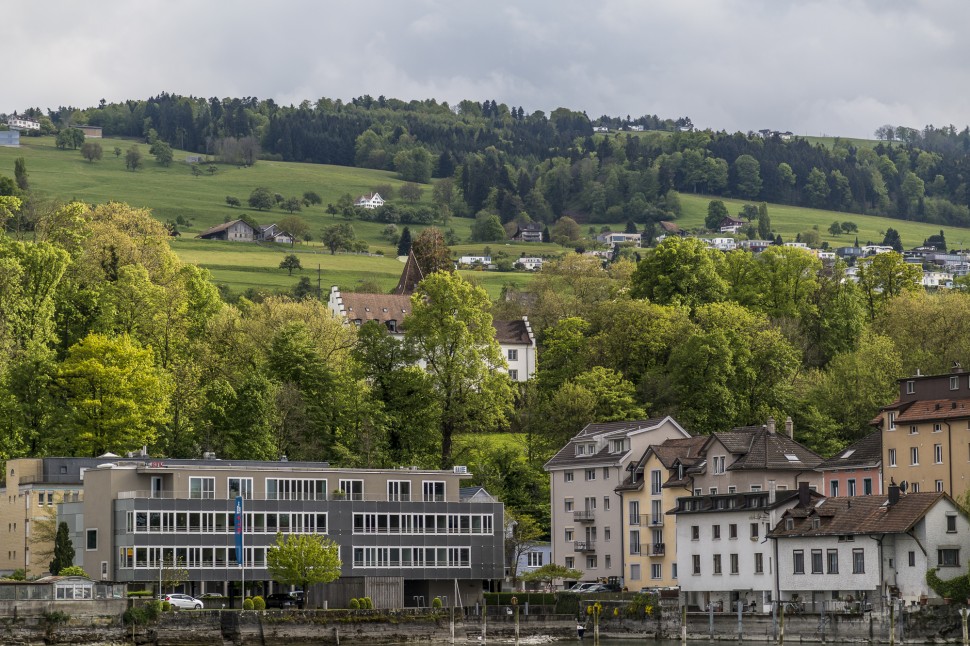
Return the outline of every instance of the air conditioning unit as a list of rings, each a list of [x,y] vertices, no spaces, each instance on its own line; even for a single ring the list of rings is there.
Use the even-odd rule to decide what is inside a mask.
[[[453,473],[456,474],[467,474],[468,472],[467,466],[460,465],[457,465],[453,466]]]

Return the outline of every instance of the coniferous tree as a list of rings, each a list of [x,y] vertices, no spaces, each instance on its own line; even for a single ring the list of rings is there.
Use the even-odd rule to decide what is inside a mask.
[[[398,256],[407,256],[410,251],[412,242],[411,233],[408,227],[405,226],[398,242],[397,253]]]
[[[58,526],[57,533],[55,537],[54,554],[53,559],[50,564],[49,569],[52,575],[56,575],[63,569],[73,565],[75,550],[72,543],[69,532],[69,528],[66,522],[61,522]]]

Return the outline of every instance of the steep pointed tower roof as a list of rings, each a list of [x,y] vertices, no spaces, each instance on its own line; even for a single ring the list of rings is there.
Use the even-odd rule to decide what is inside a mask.
[[[392,294],[410,296],[416,289],[417,285],[424,277],[423,273],[414,254],[413,249],[410,249],[407,260],[398,284]]]

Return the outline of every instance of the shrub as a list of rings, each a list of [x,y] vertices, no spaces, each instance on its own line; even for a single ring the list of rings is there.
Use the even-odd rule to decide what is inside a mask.
[[[938,577],[938,568],[931,568],[925,575],[926,581],[932,590],[941,597],[962,600],[970,598],[970,581],[965,573],[950,579],[944,580]]]
[[[356,610],[360,609],[360,603],[358,599],[354,598],[352,598],[349,603],[349,608],[353,610]]]
[[[243,610],[254,610],[254,604],[253,599],[246,597],[243,602],[242,607]]]
[[[440,597],[435,597],[432,602],[432,608],[437,609],[441,609],[443,604],[442,605],[442,601]]]
[[[128,598],[135,598],[152,597],[153,595],[152,590],[140,590],[136,591],[128,591]]]
[[[123,622],[127,625],[142,625],[156,620],[159,614],[162,610],[162,603],[158,601],[154,600],[145,604],[132,607],[125,611],[123,618]]]
[[[253,597],[252,601],[254,610],[265,610],[266,606],[265,599],[261,596],[258,595]]]
[[[172,607],[169,601],[165,601],[161,602],[161,610],[162,612],[166,612],[171,611]]]

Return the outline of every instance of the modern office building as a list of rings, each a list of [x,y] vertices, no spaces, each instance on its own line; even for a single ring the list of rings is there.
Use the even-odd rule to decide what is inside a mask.
[[[257,582],[264,593],[273,590],[265,557],[279,534],[312,533],[325,535],[339,544],[342,571],[340,580],[308,594],[311,604],[330,603],[342,608],[350,597],[371,596],[378,607],[428,606],[435,596],[473,604],[491,584],[504,578],[503,505],[488,497],[463,500],[460,494],[460,483],[471,476],[462,466],[446,471],[411,468],[377,470],[332,468],[326,463],[217,460],[166,460],[139,458],[110,460],[84,473],[85,501],[62,506],[63,516],[75,532],[76,562],[95,578],[155,588],[164,569],[176,564],[189,572],[183,591],[196,595],[208,592],[228,594],[238,589],[238,581]],[[235,546],[236,519],[233,506],[237,497],[244,499],[243,565],[239,561]]]

